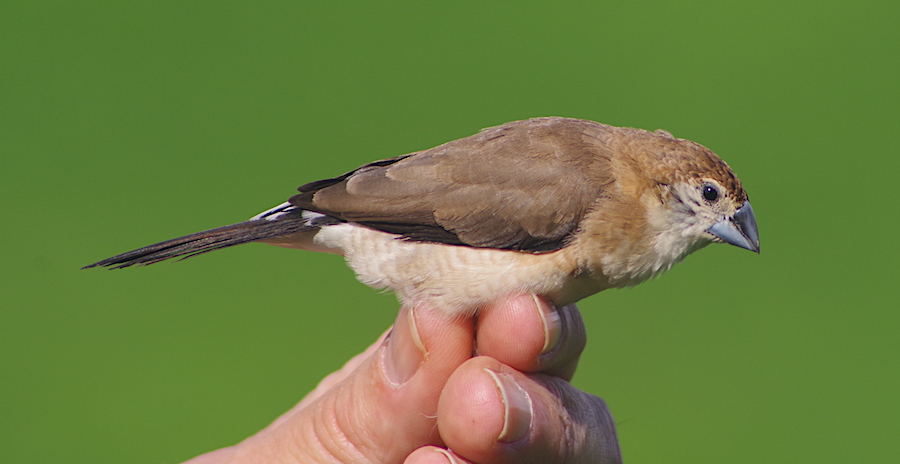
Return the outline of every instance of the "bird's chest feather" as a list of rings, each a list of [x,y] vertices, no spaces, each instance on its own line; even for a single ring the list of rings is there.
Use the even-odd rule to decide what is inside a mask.
[[[619,229],[611,228],[606,223],[601,226],[613,231],[601,235],[597,245],[602,251],[599,259],[601,272],[608,277],[611,283],[617,287],[632,286],[658,276],[680,262],[688,255],[706,246],[711,242],[702,231],[706,229],[691,212],[688,208],[673,207],[647,198],[656,198],[647,194],[641,200],[640,206],[631,208],[636,213],[626,220],[623,215],[617,222],[621,224],[632,224],[631,228],[623,232]]]

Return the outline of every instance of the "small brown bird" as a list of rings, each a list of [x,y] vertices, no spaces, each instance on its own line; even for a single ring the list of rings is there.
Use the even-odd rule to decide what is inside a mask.
[[[150,264],[174,257],[188,257],[233,245],[256,242],[343,255],[360,280],[371,287],[393,289],[401,301],[426,302],[450,315],[470,315],[481,305],[500,296],[530,293],[542,295],[557,305],[570,304],[604,289],[635,285],[661,273],[711,242],[722,242],[760,252],[756,220],[744,188],[727,164],[705,147],[665,132],[615,127],[585,120],[549,117],[507,123],[431,149],[369,163],[343,175],[302,185],[289,201],[241,223],[213,229],[151,245],[86,266],[124,267]]]

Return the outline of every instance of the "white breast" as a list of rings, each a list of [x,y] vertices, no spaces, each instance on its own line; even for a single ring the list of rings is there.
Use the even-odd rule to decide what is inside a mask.
[[[569,304],[606,287],[585,273],[577,273],[574,259],[567,248],[551,253],[540,254],[398,240],[396,236],[350,223],[324,227],[315,233],[305,234],[305,244],[297,243],[288,246],[342,254],[361,282],[374,288],[394,290],[401,301],[427,304],[451,315],[470,315],[479,307],[489,301],[508,295],[531,293],[543,295],[556,304]]]

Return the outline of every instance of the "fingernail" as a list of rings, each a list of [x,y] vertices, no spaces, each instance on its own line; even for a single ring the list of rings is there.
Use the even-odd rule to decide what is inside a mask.
[[[447,450],[439,448],[438,447],[438,452],[442,453],[447,459],[447,461],[451,464],[460,464],[460,461],[456,459],[454,455]]]
[[[395,324],[389,336],[387,349],[385,354],[384,363],[385,375],[390,382],[396,385],[402,385],[412,377],[421,365],[425,357],[425,348],[419,335],[416,323],[415,314],[410,306],[402,305]]]
[[[532,410],[533,406],[532,402],[526,391],[517,384],[511,376],[488,369],[484,369],[493,379],[499,390],[504,406],[504,425],[498,437],[498,441],[507,443],[516,441],[525,437],[531,427],[533,414]]]
[[[544,344],[540,354],[544,354],[552,350],[558,345],[561,334],[561,321],[559,313],[555,307],[548,304],[546,300],[535,295],[532,295],[543,326],[544,338]]]

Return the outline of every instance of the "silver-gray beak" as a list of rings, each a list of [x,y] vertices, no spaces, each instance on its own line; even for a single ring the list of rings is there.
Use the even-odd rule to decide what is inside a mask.
[[[724,242],[759,253],[760,249],[759,244],[759,238],[756,219],[749,201],[746,201],[735,213],[732,218],[726,218],[717,222],[711,227],[707,231]]]

